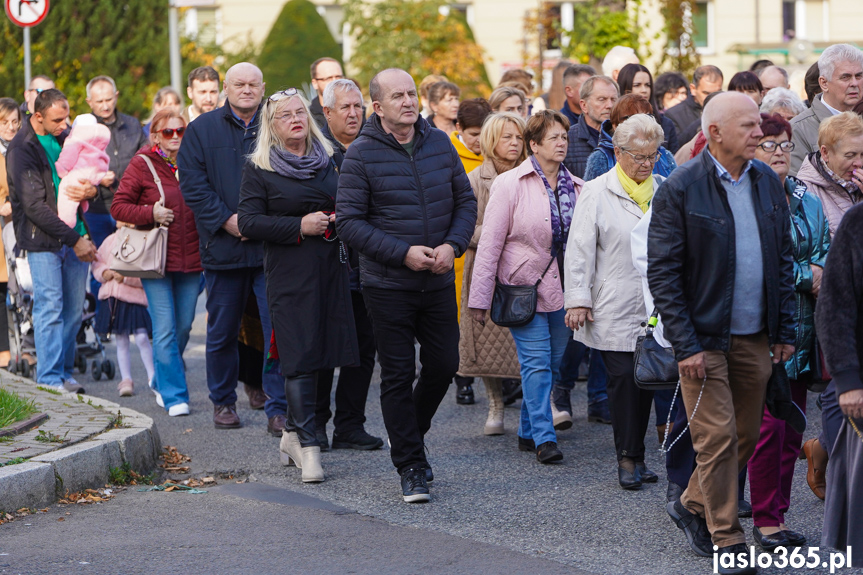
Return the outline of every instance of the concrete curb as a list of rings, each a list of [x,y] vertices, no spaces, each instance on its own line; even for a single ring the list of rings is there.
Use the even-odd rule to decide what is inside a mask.
[[[149,473],[156,465],[161,449],[160,438],[153,420],[142,414],[101,398],[86,396],[93,405],[111,413],[123,415],[123,427],[108,429],[85,440],[57,450],[34,457],[23,463],[0,468],[0,510],[13,511],[18,509],[43,507],[54,502],[68,491],[73,492],[105,486],[109,479],[110,469],[128,462],[132,470],[144,474]],[[71,393],[63,393],[71,400],[77,401],[78,396]]]

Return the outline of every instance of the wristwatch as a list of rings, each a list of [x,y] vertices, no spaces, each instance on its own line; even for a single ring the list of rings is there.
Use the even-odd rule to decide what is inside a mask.
[[[452,242],[444,242],[449,245],[453,248],[454,253],[454,257],[457,258],[461,257],[461,251],[456,243]]]

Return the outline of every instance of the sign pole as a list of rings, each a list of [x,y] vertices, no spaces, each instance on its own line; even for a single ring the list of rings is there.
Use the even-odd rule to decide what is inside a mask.
[[[31,46],[30,27],[23,27],[24,68],[25,74],[25,90],[29,88],[32,75],[31,68]]]
[[[175,2],[171,1],[169,11],[169,33],[171,86],[181,95],[181,100],[184,93],[182,89],[181,55],[180,52],[178,24],[178,9]]]

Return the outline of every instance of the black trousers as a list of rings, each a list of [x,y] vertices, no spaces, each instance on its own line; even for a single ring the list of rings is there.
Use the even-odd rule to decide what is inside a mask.
[[[8,316],[8,312],[6,306],[6,300],[8,283],[3,281],[0,285],[0,307],[0,352],[5,352],[10,351],[9,339]]]
[[[339,435],[363,429],[366,420],[365,409],[369,388],[374,369],[376,348],[374,334],[361,291],[351,291],[353,313],[360,353],[360,363],[356,366],[341,366],[335,394],[335,415],[334,420],[335,434]],[[319,371],[317,391],[316,424],[317,428],[324,428],[333,414],[330,409],[334,370]]]
[[[391,445],[391,458],[399,473],[409,468],[427,464],[424,449],[424,436],[430,428],[432,419],[457,371],[459,360],[458,348],[459,334],[454,283],[441,290],[429,292],[417,292],[372,288],[364,288],[363,293],[367,309],[372,322],[381,368],[381,404],[383,417]],[[421,369],[417,385],[413,387],[416,371],[415,341],[419,342]]]
[[[634,352],[620,352],[602,351],[601,355],[607,371],[607,390],[616,451],[618,462],[624,457],[632,458],[637,462],[644,462],[644,437],[649,424],[653,396],[653,392],[638,388],[634,380]]]

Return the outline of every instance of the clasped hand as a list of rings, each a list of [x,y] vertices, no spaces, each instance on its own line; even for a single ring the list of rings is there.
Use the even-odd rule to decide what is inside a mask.
[[[334,223],[336,218],[335,214],[327,215],[320,211],[304,216],[301,221],[301,232],[303,236],[319,236],[325,233],[330,223]]]
[[[404,262],[407,267],[414,271],[419,271],[428,270],[435,274],[440,275],[445,273],[453,268],[455,257],[453,247],[448,244],[443,244],[434,249],[424,246],[410,246]]]

